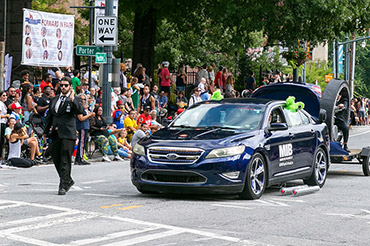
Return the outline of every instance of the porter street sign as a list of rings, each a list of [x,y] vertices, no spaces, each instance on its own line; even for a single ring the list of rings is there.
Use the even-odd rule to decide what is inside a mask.
[[[94,56],[99,52],[103,52],[103,47],[90,46],[86,46],[78,45],[76,47],[76,55],[81,56]]]

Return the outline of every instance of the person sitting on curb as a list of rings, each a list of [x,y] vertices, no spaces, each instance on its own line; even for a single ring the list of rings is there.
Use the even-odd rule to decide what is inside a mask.
[[[148,126],[146,123],[142,123],[140,129],[138,129],[135,133],[132,138],[132,148],[134,148],[136,143],[140,140],[144,138],[149,135]]]
[[[129,113],[128,117],[124,120],[124,125],[127,131],[127,138],[129,141],[130,142],[132,141],[132,137],[136,131],[138,127],[135,119],[136,113],[136,111],[132,110]]]
[[[109,152],[109,145],[114,157],[115,155],[114,160],[121,161],[122,161],[122,158],[118,155],[117,148],[117,143],[116,139],[112,137],[112,133],[113,134],[120,131],[119,129],[114,129],[115,125],[108,128],[105,119],[102,117],[103,111],[102,107],[97,107],[95,110],[95,117],[91,118],[90,125],[91,132],[91,136],[95,136],[95,143],[99,145],[100,150],[102,151],[103,155],[102,161],[110,162],[111,161],[108,156]]]

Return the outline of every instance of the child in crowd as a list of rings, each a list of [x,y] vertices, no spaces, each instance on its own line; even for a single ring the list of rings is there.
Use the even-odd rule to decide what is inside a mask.
[[[12,109],[11,117],[14,117],[17,123],[23,124],[23,116],[21,112],[22,108],[20,104],[16,102],[11,105],[11,111]]]
[[[8,126],[5,130],[5,134],[4,134],[6,138],[9,142],[10,139],[10,136],[13,130],[15,125],[17,122],[14,116],[11,116],[8,121]]]
[[[118,140],[117,138],[118,143],[124,146],[131,151],[132,149],[131,145],[128,142],[126,136],[127,138],[127,131],[124,127],[121,132],[118,133]]]
[[[117,140],[116,135],[120,133],[121,131],[122,130],[118,131],[117,126],[113,123],[109,125],[107,129],[110,134],[110,137],[108,138],[112,138],[115,141],[118,155],[121,157],[127,158],[131,158],[131,153],[128,153],[129,149],[125,148],[124,150],[122,143],[121,145]],[[113,153],[110,146],[109,145],[108,154],[110,155],[114,154]],[[121,159],[119,160],[124,160],[122,159]]]

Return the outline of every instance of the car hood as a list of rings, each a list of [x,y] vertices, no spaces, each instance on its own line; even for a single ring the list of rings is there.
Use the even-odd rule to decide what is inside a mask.
[[[160,144],[161,146],[192,147],[208,148],[223,147],[238,145],[239,142],[246,140],[257,135],[259,131],[258,130],[248,131],[240,131],[217,129],[213,129],[209,130],[203,129],[195,130],[197,129],[185,129],[176,128],[172,129],[163,129],[155,133],[151,136],[140,142],[148,147]]]

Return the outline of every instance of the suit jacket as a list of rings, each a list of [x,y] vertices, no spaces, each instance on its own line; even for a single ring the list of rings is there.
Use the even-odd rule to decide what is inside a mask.
[[[77,138],[76,131],[76,123],[75,116],[83,113],[83,109],[81,101],[77,96],[72,102],[71,97],[67,97],[60,107],[57,113],[55,110],[55,106],[58,100],[60,95],[57,95],[51,100],[47,116],[46,126],[45,127],[44,134],[49,135],[49,137],[54,138],[58,133],[59,138],[64,139],[71,139],[75,140]]]

